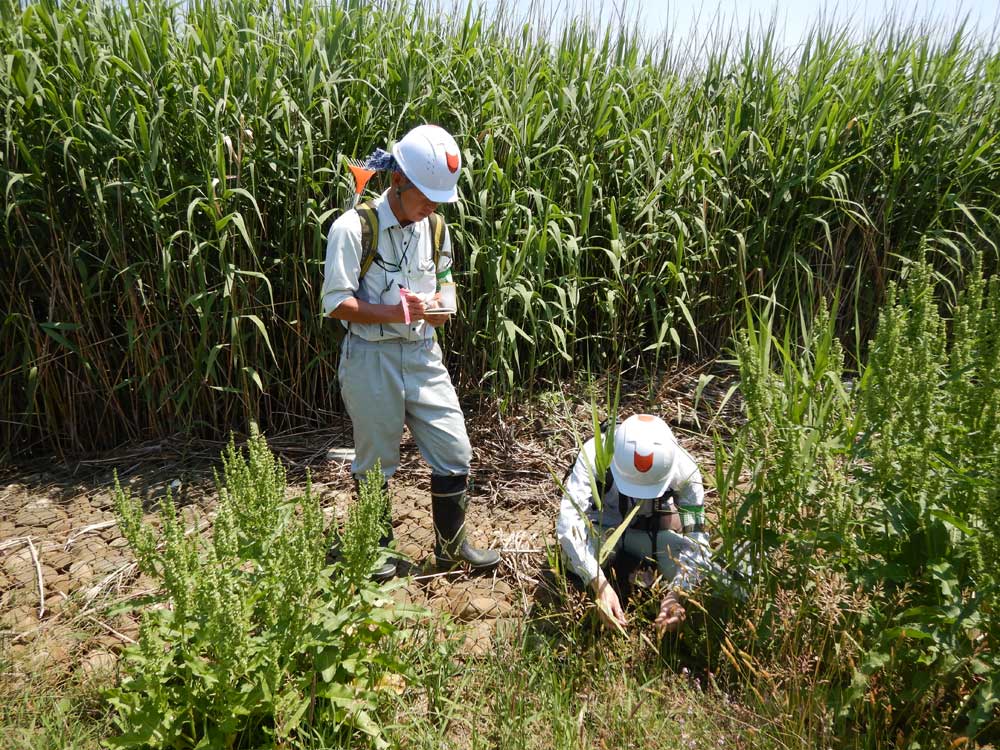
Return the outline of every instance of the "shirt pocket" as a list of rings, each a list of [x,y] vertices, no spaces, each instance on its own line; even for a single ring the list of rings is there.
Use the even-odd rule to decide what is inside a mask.
[[[388,287],[381,292],[379,299],[379,304],[386,305],[399,305],[401,302],[400,287],[401,285],[399,280],[394,278],[389,280]]]
[[[437,291],[436,280],[436,270],[432,260],[428,259],[420,262],[417,267],[413,280],[414,291],[422,293],[433,293]]]

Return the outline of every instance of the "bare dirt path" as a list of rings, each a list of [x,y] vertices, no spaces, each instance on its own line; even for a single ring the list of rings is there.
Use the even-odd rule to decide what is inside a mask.
[[[0,656],[6,650],[17,670],[63,673],[76,670],[105,670],[114,666],[119,650],[139,635],[135,615],[109,615],[109,605],[153,592],[152,582],[139,574],[115,521],[111,488],[113,469],[134,494],[152,505],[170,489],[192,534],[209,529],[215,506],[215,489],[210,476],[222,446],[203,447],[197,455],[157,445],[139,447],[68,466],[49,462],[7,471],[0,479]],[[467,626],[467,647],[472,653],[488,647],[495,628],[528,615],[537,602],[548,595],[548,554],[552,554],[559,493],[551,474],[562,474],[576,455],[574,429],[583,440],[591,435],[590,399],[549,393],[501,416],[489,409],[466,407],[475,454],[469,518],[475,543],[501,549],[503,563],[491,575],[437,574],[430,565],[434,538],[430,515],[429,472],[408,435],[403,444],[401,466],[391,484],[396,545],[409,562],[404,569],[413,577],[398,596],[449,614]],[[700,371],[694,368],[674,374],[644,396],[623,397],[621,415],[646,409],[664,416],[707,475],[711,475],[711,441],[703,432],[726,392],[721,382],[706,387],[696,414],[693,401]],[[349,425],[342,423],[323,433],[269,438],[272,449],[289,464],[289,492],[302,492],[307,467],[328,516],[342,519],[353,487],[347,462],[327,459],[329,449],[350,449]]]

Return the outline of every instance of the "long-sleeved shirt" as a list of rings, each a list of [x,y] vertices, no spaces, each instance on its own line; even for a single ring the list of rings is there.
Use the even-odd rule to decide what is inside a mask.
[[[597,576],[599,571],[597,534],[604,528],[616,528],[624,521],[619,508],[619,493],[613,482],[606,488],[599,508],[594,500],[591,485],[592,475],[599,487],[606,479],[595,474],[595,442],[592,437],[583,447],[565,483],[557,526],[557,537],[570,568],[588,584]],[[667,488],[674,491],[684,533],[671,535],[671,551],[677,564],[677,573],[670,585],[689,591],[701,580],[703,572],[711,568],[708,534],[703,530],[704,491],[700,471],[689,454],[678,445]],[[645,500],[638,515],[650,515],[653,501]]]
[[[400,287],[422,294],[434,294],[438,281],[451,281],[452,252],[449,234],[446,227],[436,269],[434,263],[431,230],[427,219],[402,227],[390,207],[386,192],[370,201],[378,216],[377,256],[359,283],[362,256],[361,219],[357,211],[347,211],[334,222],[329,232],[322,290],[323,314],[327,316],[346,300],[353,297],[375,304],[397,305],[401,302]],[[370,341],[397,339],[418,341],[434,337],[434,328],[421,319],[410,323],[365,324],[341,322],[350,332]]]

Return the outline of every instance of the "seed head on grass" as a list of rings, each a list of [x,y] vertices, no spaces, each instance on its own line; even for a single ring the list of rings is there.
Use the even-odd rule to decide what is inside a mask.
[[[340,544],[344,573],[350,577],[362,579],[370,575],[380,556],[379,541],[382,536],[387,533],[390,515],[389,497],[383,488],[384,481],[380,461],[375,464],[364,476],[358,486],[358,496],[349,508],[347,518],[341,535]]]

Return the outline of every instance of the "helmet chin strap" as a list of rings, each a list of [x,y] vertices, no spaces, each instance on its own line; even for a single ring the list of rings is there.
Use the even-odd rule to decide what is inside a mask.
[[[401,196],[403,192],[413,187],[413,183],[404,177],[402,178],[406,181],[394,188],[396,206],[392,206],[394,212],[399,220],[400,227],[408,226],[413,223],[410,219],[401,219],[399,215],[403,213],[402,200]],[[390,205],[393,203],[390,200]]]

